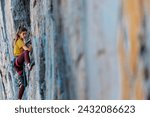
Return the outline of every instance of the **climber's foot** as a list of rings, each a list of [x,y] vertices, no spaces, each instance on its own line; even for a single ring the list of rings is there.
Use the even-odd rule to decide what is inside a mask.
[[[29,63],[27,65],[28,70],[31,71],[33,66],[34,66],[35,63],[33,62]]]
[[[29,62],[27,65],[28,70],[30,71],[31,69],[31,64]]]

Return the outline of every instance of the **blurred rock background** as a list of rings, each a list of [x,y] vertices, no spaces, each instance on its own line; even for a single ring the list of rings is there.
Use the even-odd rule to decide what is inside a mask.
[[[150,99],[150,35],[149,30],[150,32],[150,0],[0,0],[0,99],[17,99],[18,89],[15,84],[15,73],[11,64],[11,60],[13,56],[12,42],[15,37],[16,32],[19,26],[22,25],[28,28],[33,47],[33,52],[30,57],[35,61],[35,65],[30,73],[28,78],[28,84],[23,98],[29,100],[38,99],[93,99]]]

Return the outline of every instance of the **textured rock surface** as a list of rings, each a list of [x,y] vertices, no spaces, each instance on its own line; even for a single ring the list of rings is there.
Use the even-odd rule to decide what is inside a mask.
[[[28,85],[25,92],[24,99],[150,99],[150,78],[149,74],[150,68],[150,37],[149,33],[150,29],[149,0],[6,0],[1,0],[0,3],[0,79],[0,99],[16,99],[17,95],[17,88],[15,85],[15,73],[11,65],[12,51],[12,41],[15,36],[16,31],[19,25],[23,25],[27,27],[30,32],[29,36],[32,40],[33,48],[32,58],[35,62],[35,65],[29,74]]]

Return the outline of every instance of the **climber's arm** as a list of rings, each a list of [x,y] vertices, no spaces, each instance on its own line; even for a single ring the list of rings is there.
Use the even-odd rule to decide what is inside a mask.
[[[16,44],[17,44],[19,48],[23,48],[23,50],[26,50],[31,51],[32,49],[32,45],[28,46],[30,47],[26,46],[26,44],[22,41],[24,40],[19,39]]]
[[[28,48],[25,44],[22,48],[25,50],[31,51],[32,50],[32,46],[31,44]]]

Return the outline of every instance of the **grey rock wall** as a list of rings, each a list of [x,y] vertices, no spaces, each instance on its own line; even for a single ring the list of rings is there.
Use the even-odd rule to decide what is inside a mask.
[[[15,84],[15,78],[17,77],[11,65],[11,59],[13,56],[12,42],[15,36],[17,29],[21,24],[28,28],[29,32],[29,37],[32,41],[33,51],[31,54],[31,60],[35,61],[35,65],[30,73],[26,72],[28,79],[28,84],[23,99],[30,99],[28,100],[37,99],[149,99],[149,91],[150,87],[149,78],[149,44],[149,6],[148,8],[149,0],[96,0],[6,0],[1,0],[0,3],[0,79],[0,99],[17,99],[18,89]]]

